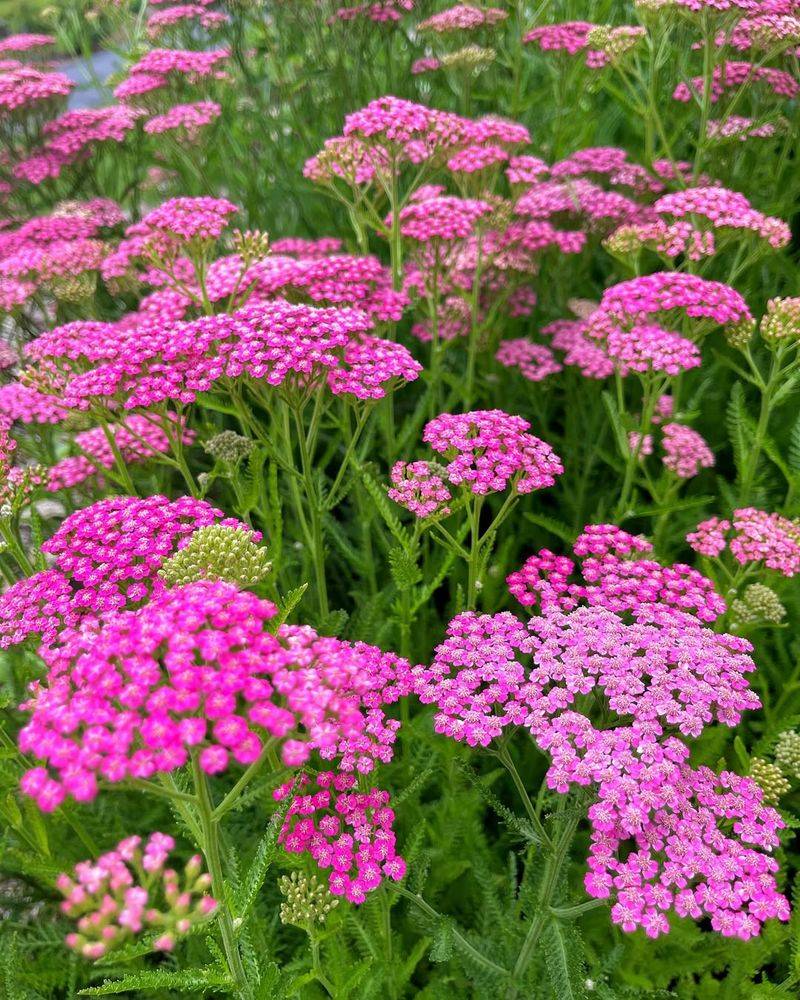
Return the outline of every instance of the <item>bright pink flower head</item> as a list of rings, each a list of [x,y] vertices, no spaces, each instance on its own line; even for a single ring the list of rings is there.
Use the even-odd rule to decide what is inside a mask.
[[[228,583],[201,582],[162,591],[139,610],[112,615],[96,630],[83,629],[64,636],[60,646],[40,649],[48,669],[46,681],[33,685],[26,708],[32,716],[19,735],[21,749],[47,764],[44,801],[33,777],[25,779],[24,788],[46,810],[51,804],[51,784],[83,802],[95,798],[98,780],[117,782],[130,777],[145,778],[184,766],[193,747],[199,752],[201,765],[212,774],[225,769],[231,760],[247,766],[260,757],[266,737],[284,740],[283,755],[287,765],[303,764],[315,749],[325,759],[337,758],[342,770],[368,772],[379,761],[390,761],[399,723],[385,716],[382,707],[407,695],[412,688],[409,663],[371,646],[322,637],[308,627],[282,626],[275,636],[268,626],[276,611],[274,605]]]
[[[465,484],[475,495],[505,490],[511,483],[518,493],[523,494],[551,486],[563,471],[561,461],[548,444],[528,433],[530,424],[521,417],[510,415],[500,410],[480,410],[462,414],[443,414],[425,425],[423,439],[436,452],[444,456],[447,462],[447,476],[450,483],[457,485]]]
[[[394,816],[388,792],[375,788],[360,792],[353,776],[330,771],[318,773],[313,777],[303,774],[297,784],[289,782],[275,790],[274,796],[279,802],[295,791],[279,839],[285,850],[293,854],[309,853],[321,870],[328,871],[329,892],[357,904],[363,903],[368,893],[379,887],[383,880],[401,881],[405,874],[405,862],[396,852],[396,838],[393,828]]]
[[[447,242],[468,238],[474,231],[479,221],[491,214],[492,208],[487,202],[477,199],[469,199],[450,196],[441,196],[407,204],[400,212],[400,232],[408,239],[424,243],[440,240]]]

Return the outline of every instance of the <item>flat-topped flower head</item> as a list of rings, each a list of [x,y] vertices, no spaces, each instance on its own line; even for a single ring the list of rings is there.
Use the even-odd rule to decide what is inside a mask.
[[[510,415],[500,410],[479,410],[461,414],[444,414],[429,422],[424,429],[423,440],[445,458],[448,481],[454,485],[464,485],[474,494],[481,495],[504,490],[510,486],[522,495],[551,486],[563,471],[562,463],[549,444],[528,433],[531,425],[521,417]]]
[[[604,341],[612,331],[630,329],[635,325],[649,319],[684,315],[688,318],[707,322],[698,325],[701,330],[711,324],[723,327],[727,336],[735,339],[742,330],[752,330],[754,320],[742,295],[729,285],[683,272],[658,272],[625,281],[610,287],[604,292],[599,306],[588,319],[586,332],[593,337]]]
[[[545,615],[554,609],[569,611],[582,604],[607,608],[619,614],[631,612],[635,617],[647,606],[653,604],[694,615],[702,622],[713,623],[726,611],[726,602],[716,591],[713,582],[695,569],[683,563],[665,566],[647,555],[653,547],[643,537],[631,535],[612,525],[588,525],[574,543],[573,552],[580,562],[544,549],[529,557],[521,568],[507,576],[509,591],[525,608],[540,607]]]
[[[785,70],[743,61],[727,61],[714,67],[709,90],[709,100],[714,105],[731,91],[735,92],[746,86],[764,90],[786,100],[794,99],[800,91],[800,85],[792,74]],[[673,93],[673,99],[685,103],[694,99],[696,94],[703,98],[705,87],[705,78],[699,75],[688,82],[679,83]]]
[[[303,774],[297,783],[290,781],[276,789],[274,796],[279,802],[294,794],[278,840],[287,852],[293,854],[309,854],[322,871],[328,871],[328,891],[335,896],[344,896],[350,903],[364,903],[368,893],[378,888],[384,880],[401,881],[406,871],[405,861],[396,851],[396,838],[393,828],[395,814],[390,805],[390,793],[378,788],[360,791],[353,776],[333,771],[322,771],[313,776]]]
[[[143,129],[145,133],[155,135],[182,130],[190,137],[195,138],[198,131],[218,118],[222,112],[221,106],[214,101],[202,101],[186,104],[175,105],[166,112],[154,116],[144,123]]]
[[[448,502],[453,498],[447,483],[447,470],[436,463],[426,461],[406,462],[399,461],[393,467],[391,473],[392,487],[387,491],[390,498],[420,518],[425,518],[435,514],[446,515],[449,511]]]
[[[460,4],[439,12],[421,22],[417,26],[417,31],[423,32],[430,31],[439,34],[444,34],[452,32],[474,30],[485,27],[492,27],[502,22],[508,18],[508,13],[500,8],[486,7],[478,7],[467,4]]]
[[[210,896],[211,877],[202,870],[201,855],[191,857],[180,873],[167,865],[176,843],[171,836],[156,832],[143,841],[139,836],[126,837],[112,850],[95,860],[79,862],[71,874],[61,874],[57,880],[57,888],[65,898],[61,905],[62,912],[76,922],[76,930],[67,935],[66,944],[84,958],[97,960],[130,943],[142,934],[157,933],[152,945],[153,950],[168,952],[174,948],[177,940],[211,915],[217,907],[217,901]]]
[[[526,338],[514,338],[501,342],[494,358],[506,368],[516,368],[527,380],[535,382],[541,381],[562,370],[562,365],[557,361],[553,352],[549,347],[534,343]]]
[[[401,234],[408,239],[424,243],[439,241],[449,242],[467,238],[474,232],[480,220],[492,214],[492,207],[488,202],[478,199],[470,199],[451,196],[438,196],[419,201],[411,202],[400,211],[399,218]]]
[[[693,478],[704,468],[712,468],[715,463],[714,455],[702,435],[689,426],[670,421],[662,426],[662,446],[664,450],[663,464],[681,479]]]
[[[274,635],[269,625],[276,612],[274,605],[230,583],[203,581],[163,590],[138,611],[117,613],[96,628],[71,631],[58,646],[40,649],[48,671],[45,679],[32,685],[30,698],[23,707],[31,717],[18,736],[22,750],[42,762],[24,775],[21,788],[48,812],[69,795],[81,802],[95,799],[99,783],[149,777],[181,768],[195,752],[203,770],[212,775],[226,770],[233,763],[249,765],[260,757],[267,739],[281,740],[281,757],[287,766],[302,766],[315,750],[325,759],[337,759],[342,770],[366,773],[379,761],[389,761],[400,722],[386,717],[382,707],[410,693],[410,665],[400,658],[371,646],[318,636],[311,628],[284,625]]]
[[[771,513],[753,508],[741,508],[734,511],[731,519],[712,518],[700,523],[694,531],[688,534],[686,540],[695,551],[709,557],[719,557],[727,547],[736,561],[742,565],[760,564],[789,578],[800,572],[800,524],[777,513]]]

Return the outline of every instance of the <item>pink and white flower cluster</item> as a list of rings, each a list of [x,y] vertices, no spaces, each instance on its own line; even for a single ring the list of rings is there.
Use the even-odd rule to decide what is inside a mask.
[[[190,858],[180,874],[173,868],[166,866],[175,845],[174,838],[155,831],[143,842],[139,836],[126,837],[112,850],[95,860],[77,863],[72,873],[59,875],[56,884],[64,898],[60,908],[78,927],[66,937],[66,944],[84,958],[96,960],[123,946],[141,933],[154,933],[153,950],[169,952],[174,948],[176,940],[212,914],[218,902],[208,894],[211,884],[211,877],[202,871],[202,859],[198,854]]]

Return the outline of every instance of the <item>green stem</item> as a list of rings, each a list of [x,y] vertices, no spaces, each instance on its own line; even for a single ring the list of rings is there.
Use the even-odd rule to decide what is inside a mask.
[[[532,825],[541,839],[541,844],[546,848],[552,848],[552,843],[530,798],[524,783],[506,746],[502,745],[495,753],[510,775],[521,797],[527,815]]]
[[[556,843],[553,852],[546,862],[545,874],[536,917],[531,924],[511,974],[511,981],[505,1000],[514,1000],[518,995],[522,980],[547,922],[552,919],[551,906],[566,858],[580,817],[576,814],[568,818]]]
[[[301,456],[302,475],[308,501],[310,537],[318,605],[321,617],[326,618],[329,613],[329,607],[325,569],[324,542],[320,505],[311,457],[303,425],[299,411],[295,408],[294,413],[295,425]]]
[[[459,948],[477,963],[497,974],[507,977],[508,971],[483,955],[456,929],[452,928],[453,939]],[[430,918],[438,922],[442,922],[445,918],[425,901],[421,896],[401,886],[396,886],[395,891],[412,902],[424,913]]]
[[[478,574],[481,556],[480,516],[483,502],[483,496],[475,496],[470,511],[471,542],[469,554],[468,571],[467,610],[474,610],[479,586]]]
[[[236,938],[235,931],[229,908],[226,901],[226,886],[222,867],[218,821],[214,817],[214,809],[207,778],[199,763],[197,756],[192,759],[193,776],[198,803],[198,812],[202,837],[200,845],[208,866],[212,881],[212,892],[218,902],[217,921],[220,928],[226,958],[231,975],[241,996],[250,997],[251,993],[247,984],[247,978]]]

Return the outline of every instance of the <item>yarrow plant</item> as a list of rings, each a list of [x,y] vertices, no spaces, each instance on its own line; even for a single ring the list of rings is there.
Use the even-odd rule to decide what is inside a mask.
[[[794,0],[658,0],[570,5],[412,0],[148,0],[143,4],[9,4],[0,54],[0,940],[2,993],[57,1000],[74,995],[395,998],[759,1000],[797,992],[797,856],[791,836],[800,822],[800,679],[796,635],[800,595],[800,299],[796,260],[800,8]]]

